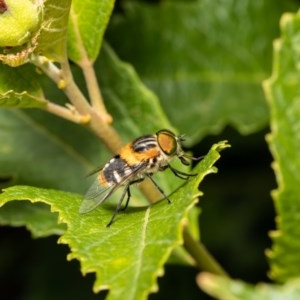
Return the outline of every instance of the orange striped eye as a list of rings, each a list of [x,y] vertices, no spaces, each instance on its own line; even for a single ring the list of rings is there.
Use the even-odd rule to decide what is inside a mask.
[[[171,131],[164,129],[159,131],[155,134],[157,135],[157,140],[158,144],[163,152],[168,155],[172,155],[176,153],[177,151],[178,143],[175,134],[174,135]]]

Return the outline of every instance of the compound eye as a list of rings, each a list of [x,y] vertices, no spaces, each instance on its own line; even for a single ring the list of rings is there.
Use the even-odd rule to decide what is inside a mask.
[[[178,145],[177,138],[176,140],[176,135],[170,131],[165,129],[158,132],[157,133],[157,138],[158,144],[161,149],[165,154],[170,156],[175,154],[176,152],[177,154]]]

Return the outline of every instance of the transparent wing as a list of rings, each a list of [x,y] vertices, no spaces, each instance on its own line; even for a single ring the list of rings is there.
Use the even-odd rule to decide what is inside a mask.
[[[79,209],[79,213],[87,213],[93,210],[110,196],[119,185],[105,186],[100,185],[97,177],[86,193]]]
[[[129,181],[134,181],[134,177],[139,173],[143,171],[148,164],[144,162],[140,163],[133,168],[129,167],[127,168],[127,172],[125,172],[126,176],[124,176],[120,182],[109,186],[104,186],[100,184],[97,177],[86,193],[79,209],[79,213],[87,213],[93,210],[102,203],[109,198],[109,197],[116,189],[125,184]]]

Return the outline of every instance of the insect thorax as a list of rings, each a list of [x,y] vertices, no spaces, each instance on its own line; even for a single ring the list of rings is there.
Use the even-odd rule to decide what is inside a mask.
[[[158,146],[156,137],[153,135],[146,135],[139,138],[132,142],[131,146],[134,153],[145,153],[149,150],[155,148],[159,147]]]

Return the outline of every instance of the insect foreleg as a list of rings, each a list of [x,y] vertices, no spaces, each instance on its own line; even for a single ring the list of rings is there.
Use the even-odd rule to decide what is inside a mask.
[[[176,169],[170,165],[168,165],[168,166],[175,176],[182,179],[186,180],[190,177],[196,176],[198,174],[191,174],[180,171]]]
[[[150,174],[146,174],[146,175],[152,182],[155,186],[161,193],[168,202],[170,205],[171,201],[164,192],[157,184],[151,176]]]

